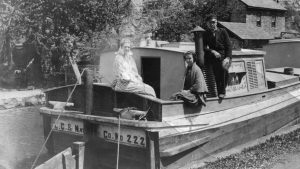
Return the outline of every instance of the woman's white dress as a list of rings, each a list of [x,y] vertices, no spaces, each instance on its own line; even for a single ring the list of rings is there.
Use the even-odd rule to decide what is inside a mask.
[[[154,89],[150,86],[144,83],[143,82],[141,77],[138,73],[137,67],[135,62],[132,56],[130,55],[124,56],[117,54],[113,65],[113,70],[114,80],[112,86],[116,91],[124,91],[136,93],[144,95],[148,95],[151,96],[156,97],[156,95]]]

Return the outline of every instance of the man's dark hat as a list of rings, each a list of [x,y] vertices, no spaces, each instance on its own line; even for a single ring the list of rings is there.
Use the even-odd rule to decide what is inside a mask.
[[[206,22],[212,20],[213,19],[217,19],[217,16],[215,14],[211,14],[207,16],[205,20]]]

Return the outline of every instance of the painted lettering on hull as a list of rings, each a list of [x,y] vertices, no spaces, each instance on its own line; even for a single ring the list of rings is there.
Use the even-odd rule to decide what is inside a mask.
[[[52,126],[54,131],[65,132],[73,134],[77,134],[82,135],[84,134],[84,130],[83,123],[82,121],[74,120],[75,119],[62,118],[58,120],[56,121],[56,119],[57,118],[52,118],[51,121],[51,126]],[[55,120],[56,122],[55,124]]]
[[[126,128],[122,127],[120,131],[120,135],[119,137],[118,131],[118,127],[116,126],[103,125],[99,125],[98,130],[98,137],[99,137],[108,141],[114,142],[117,143],[119,138],[120,144],[121,144],[138,147],[146,147],[146,138],[145,131]]]

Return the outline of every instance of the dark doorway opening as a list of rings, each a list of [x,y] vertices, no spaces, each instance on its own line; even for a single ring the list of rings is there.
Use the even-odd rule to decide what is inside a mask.
[[[160,71],[161,65],[161,61],[159,57],[142,57],[141,60],[142,64],[141,69],[142,67],[142,74],[144,83],[145,83],[153,87],[158,98],[160,98],[160,75],[161,69]]]

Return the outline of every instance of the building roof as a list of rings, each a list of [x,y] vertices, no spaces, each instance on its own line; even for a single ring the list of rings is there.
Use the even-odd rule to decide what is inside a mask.
[[[220,25],[224,27],[230,32],[242,39],[245,40],[267,40],[274,39],[274,36],[265,31],[261,28],[260,27],[256,27],[253,25],[245,23],[229,22],[219,22]]]
[[[267,9],[280,10],[286,11],[286,9],[278,3],[277,3],[273,0],[239,0],[242,2],[246,4],[247,6],[255,8],[263,8]]]

